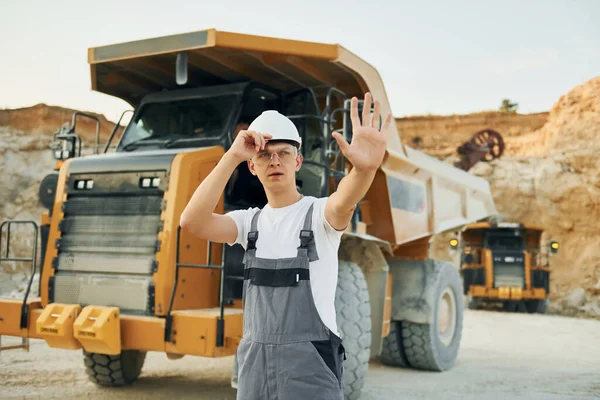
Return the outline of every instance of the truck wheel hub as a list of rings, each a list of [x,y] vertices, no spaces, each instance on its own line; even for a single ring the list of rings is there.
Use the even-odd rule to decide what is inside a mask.
[[[442,293],[439,300],[438,315],[438,326],[439,338],[442,343],[447,346],[451,343],[455,333],[456,323],[456,299],[452,290],[448,286]]]

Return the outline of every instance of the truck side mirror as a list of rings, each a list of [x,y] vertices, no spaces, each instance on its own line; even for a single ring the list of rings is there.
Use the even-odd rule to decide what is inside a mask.
[[[558,251],[559,247],[559,243],[555,241],[552,241],[550,244],[550,249],[552,254],[556,254]]]

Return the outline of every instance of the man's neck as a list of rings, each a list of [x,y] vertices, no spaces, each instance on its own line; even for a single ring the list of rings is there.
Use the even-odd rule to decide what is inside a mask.
[[[268,202],[271,208],[281,208],[289,206],[299,201],[304,196],[299,193],[295,187],[293,189],[283,192],[275,192],[265,191],[267,196]]]

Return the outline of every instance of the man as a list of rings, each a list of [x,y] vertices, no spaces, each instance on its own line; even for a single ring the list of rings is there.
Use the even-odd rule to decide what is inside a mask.
[[[238,375],[238,399],[242,400],[343,399],[343,367],[344,349],[337,329],[334,303],[338,264],[337,254],[342,233],[350,222],[356,205],[366,193],[385,155],[386,145],[385,135],[376,128],[379,121],[379,103],[375,102],[374,112],[371,119],[371,94],[366,93],[362,124],[358,115],[358,100],[353,98],[351,104],[353,135],[350,145],[338,132],[333,135],[344,155],[353,165],[351,172],[341,181],[336,192],[327,198],[304,197],[296,190],[295,175],[302,165],[302,155],[298,153],[302,143],[295,126],[289,119],[274,111],[266,111],[253,121],[247,131],[242,131],[214,169],[199,186],[181,216],[181,226],[201,238],[220,243],[239,243],[246,248],[243,300],[244,314],[244,334],[237,351]],[[222,216],[213,212],[229,178],[236,167],[245,159],[252,174],[258,177],[264,188],[269,203],[262,209],[237,210]],[[381,130],[386,132],[392,117],[388,115]]]

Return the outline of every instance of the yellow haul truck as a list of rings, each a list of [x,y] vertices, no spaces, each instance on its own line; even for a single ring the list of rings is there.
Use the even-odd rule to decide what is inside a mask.
[[[349,100],[370,91],[381,103],[382,114],[392,111],[381,79],[375,68],[342,46],[207,30],[88,49],[92,89],[127,101],[135,110],[123,133],[92,155],[80,156],[80,137],[72,126],[56,135],[55,156],[63,161],[58,170],[51,173],[41,193],[50,207],[38,223],[30,221],[7,221],[3,229],[6,234],[12,224],[30,223],[36,235],[41,231],[41,272],[39,298],[27,295],[24,301],[3,299],[0,303],[0,335],[44,339],[51,348],[82,349],[88,374],[97,384],[116,386],[130,383],[138,379],[146,352],[164,352],[171,360],[186,355],[221,357],[234,355],[242,334],[243,248],[202,242],[179,228],[180,215],[196,188],[232,144],[232,132],[239,121],[249,121],[267,109],[277,109],[295,122],[302,136],[304,164],[297,176],[298,187],[305,195],[328,196],[333,190],[350,168],[331,136],[332,131],[342,131],[350,141]],[[463,317],[461,280],[456,266],[428,258],[431,236],[495,215],[496,209],[486,181],[401,144],[395,123],[386,131],[387,155],[341,244],[337,301],[338,325],[346,347],[345,392],[348,399],[358,398],[372,356],[392,365],[439,371],[451,368],[458,354]],[[254,182],[254,189],[236,190],[233,180],[220,199],[216,213],[251,206],[260,206],[259,185]],[[6,251],[3,261],[13,259]]]
[[[542,245],[543,228],[514,222],[498,222],[493,219],[489,222],[480,222],[466,226],[460,233],[458,239],[452,239],[450,245],[460,251],[460,261],[464,292],[468,298],[469,308],[476,309],[485,303],[502,303],[504,310],[509,311],[536,313],[546,313],[550,286],[550,254],[558,251],[559,244],[554,241]]]

